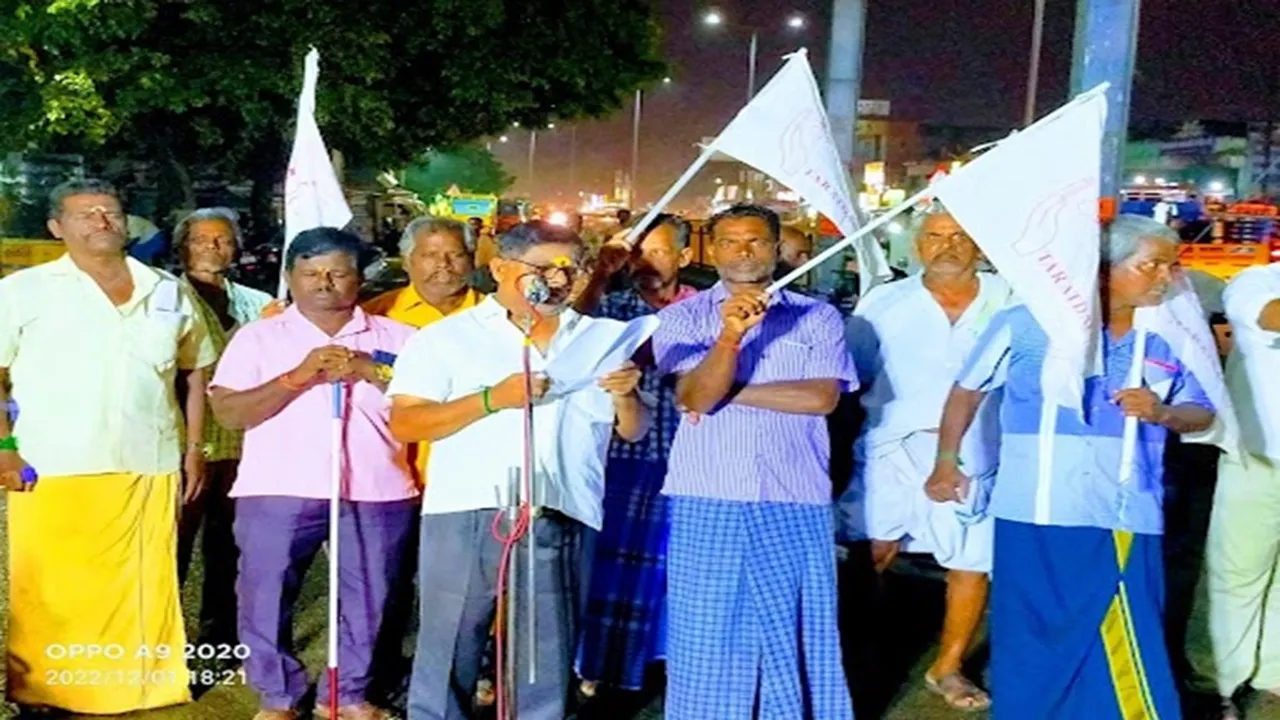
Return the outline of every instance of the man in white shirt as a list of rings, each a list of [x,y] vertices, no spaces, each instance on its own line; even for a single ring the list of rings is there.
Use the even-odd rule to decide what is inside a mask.
[[[961,664],[984,614],[992,559],[993,524],[983,508],[999,453],[998,400],[986,400],[961,450],[963,466],[973,480],[965,502],[936,502],[926,494],[926,484],[937,453],[939,420],[956,374],[991,318],[1009,303],[1010,289],[999,276],[977,271],[982,254],[954,218],[935,205],[916,221],[915,252],[924,272],[873,289],[859,303],[848,325],[847,338],[858,373],[866,419],[855,447],[855,476],[838,503],[838,533],[844,541],[870,540],[876,571],[886,571],[899,551],[931,553],[948,572],[947,606],[939,656],[924,677],[926,684],[956,710],[982,710],[990,704],[989,696],[961,674]]]
[[[527,684],[528,639],[522,636],[518,646],[519,677],[504,678],[516,694],[515,714],[523,720],[559,720],[566,717],[583,569],[582,544],[585,529],[601,526],[604,462],[612,434],[632,442],[646,434],[650,417],[636,390],[641,372],[629,363],[602,378],[597,386],[558,396],[542,371],[581,333],[598,321],[569,309],[571,293],[585,254],[581,239],[570,230],[541,222],[517,225],[500,239],[498,256],[489,264],[499,289],[478,305],[423,328],[403,347],[387,394],[392,398],[391,431],[400,442],[432,442],[425,480],[419,573],[421,618],[409,703],[410,720],[451,720],[472,717],[471,704],[486,640],[494,619],[503,544],[496,536],[510,532],[505,520],[494,521],[500,507],[511,503],[512,478],[524,484],[526,381],[522,367],[526,356],[532,373],[533,495],[543,509],[529,529],[536,541],[536,684]],[[507,577],[506,586],[524,597],[524,577]],[[522,599],[518,623],[525,617]]]
[[[1223,718],[1237,718],[1230,699],[1246,682],[1263,691],[1280,695],[1280,589],[1274,586],[1280,551],[1280,263],[1246,270],[1231,281],[1224,294],[1225,311],[1233,329],[1234,347],[1227,364],[1226,380],[1240,424],[1241,452],[1222,457],[1206,549],[1206,569],[1195,618],[1207,617],[1210,643],[1206,643],[1201,629],[1193,625],[1188,636],[1188,655],[1199,684],[1214,687],[1223,699]]]

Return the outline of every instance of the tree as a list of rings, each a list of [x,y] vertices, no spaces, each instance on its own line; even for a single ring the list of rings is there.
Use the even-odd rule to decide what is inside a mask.
[[[451,186],[456,185],[463,192],[500,195],[513,184],[514,179],[488,150],[472,145],[448,151],[430,151],[418,162],[406,169],[403,183],[404,187],[416,193],[425,201],[430,202],[435,196],[446,192]]]
[[[0,17],[0,150],[39,150],[152,160],[168,175],[167,182],[189,185],[192,167],[214,167],[227,177],[254,181],[257,210],[266,209],[285,166],[303,55],[312,44],[323,53],[317,115],[327,142],[353,165],[402,168],[430,147],[456,147],[519,122],[537,125],[551,120],[602,116],[616,109],[635,88],[664,74],[657,56],[658,30],[647,3],[637,0],[361,0],[9,0],[16,8]]]

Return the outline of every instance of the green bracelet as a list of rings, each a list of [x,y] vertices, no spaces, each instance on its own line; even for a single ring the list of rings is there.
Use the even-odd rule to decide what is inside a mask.
[[[5,451],[16,452],[19,450],[17,436],[9,436],[0,438],[0,451]]]
[[[944,460],[953,460],[957,467],[963,467],[963,463],[958,453],[949,451],[940,451],[937,455],[937,460],[941,461]]]
[[[490,397],[491,387],[484,387],[482,390],[482,398],[483,408],[486,414],[492,414],[494,411],[490,404]]]

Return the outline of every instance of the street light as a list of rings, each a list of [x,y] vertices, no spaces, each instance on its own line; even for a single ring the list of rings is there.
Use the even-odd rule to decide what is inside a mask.
[[[499,137],[499,142],[503,143],[507,143],[509,139],[507,135],[503,135]]]
[[[755,96],[756,73],[758,54],[758,40],[759,30],[752,28],[751,32],[749,50],[748,83],[748,102]],[[704,13],[702,18],[703,24],[712,27],[718,27],[726,24],[726,20],[720,11],[712,9]],[[802,30],[806,25],[806,19],[801,14],[793,14],[786,21],[786,26],[794,31]]]
[[[643,97],[643,89],[636,88],[634,99],[633,126],[630,186],[630,203],[634,208],[637,204],[640,130]],[[670,86],[672,82],[671,77],[664,77],[661,83],[665,86]]]

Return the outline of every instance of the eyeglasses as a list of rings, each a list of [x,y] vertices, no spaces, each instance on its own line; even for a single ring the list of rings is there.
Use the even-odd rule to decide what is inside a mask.
[[[528,262],[523,260],[513,259],[513,261],[531,269],[545,280],[554,280],[566,284],[571,284],[584,270],[577,265],[572,263],[567,264],[555,263],[543,265]]]

